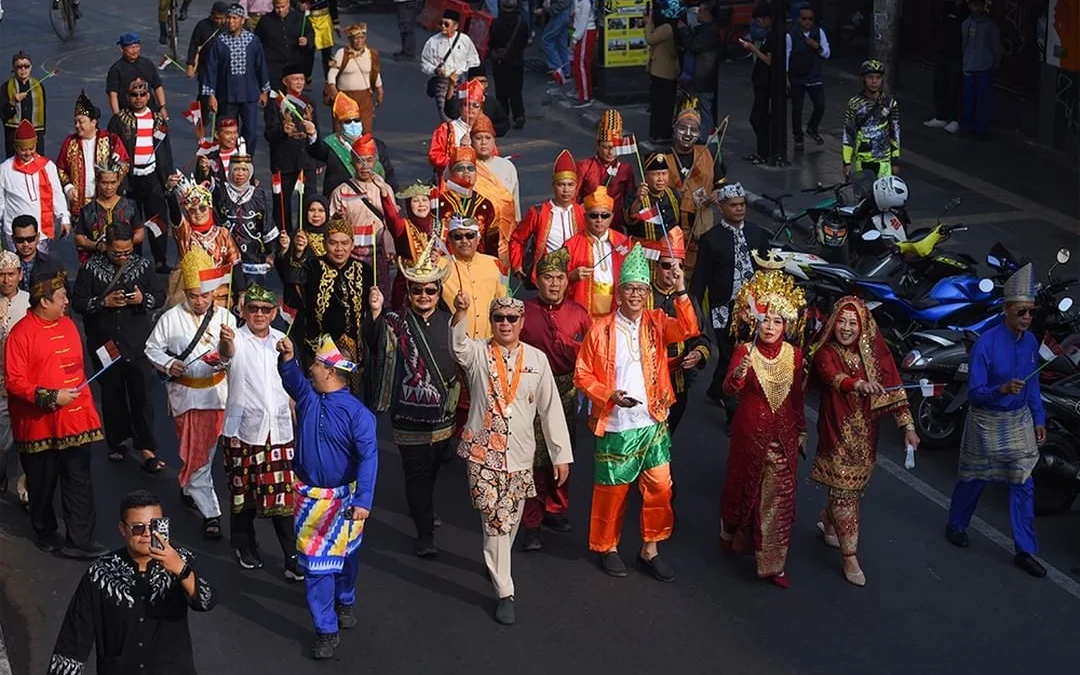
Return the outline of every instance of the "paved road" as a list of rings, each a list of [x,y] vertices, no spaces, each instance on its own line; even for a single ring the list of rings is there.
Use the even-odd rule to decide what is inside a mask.
[[[205,544],[198,537],[198,517],[181,506],[175,481],[177,462],[171,422],[162,413],[155,426],[171,469],[151,478],[132,461],[113,466],[100,451],[94,465],[100,539],[119,546],[114,505],[125,491],[142,486],[161,493],[177,538],[200,552],[200,570],[216,583],[222,598],[217,610],[191,619],[201,672],[313,673],[341,667],[395,673],[467,673],[498,668],[524,674],[635,671],[832,674],[837,673],[1001,673],[1068,670],[1080,590],[1068,577],[1035,581],[1012,567],[1010,554],[985,535],[974,535],[971,549],[959,550],[943,541],[941,496],[950,490],[956,452],[925,453],[913,473],[897,468],[901,439],[891,430],[883,435],[884,470],[877,473],[865,504],[861,557],[870,585],[860,590],[843,582],[838,554],[817,541],[814,522],[826,494],[803,475],[789,565],[793,586],[785,592],[754,579],[752,560],[720,556],[716,540],[718,501],[728,445],[717,410],[696,395],[675,444],[674,468],[680,487],[678,531],[664,547],[681,576],[675,585],[659,584],[634,567],[626,580],[602,576],[586,547],[592,443],[583,424],[571,483],[573,534],[546,534],[546,550],[515,558],[519,623],[506,629],[491,622],[492,595],[481,562],[477,517],[468,504],[462,466],[449,464],[437,486],[442,554],[432,562],[414,558],[397,454],[386,429],[380,436],[381,466],[375,509],[363,549],[358,628],[347,634],[333,665],[316,665],[308,659],[310,627],[300,588],[283,580],[270,528],[260,524],[268,566],[259,572],[242,572],[224,543]],[[41,554],[32,546],[28,524],[7,494],[0,504],[0,614],[14,673],[43,673],[65,606],[85,564]],[[81,23],[78,41],[61,47],[49,31],[43,0],[36,0],[25,17],[10,10],[0,34],[6,47],[19,35],[38,62],[64,71],[49,83],[51,127],[47,144],[54,152],[66,128],[70,102],[83,86],[103,105],[103,77],[115,54],[115,33],[134,27],[152,37],[153,9],[110,9]],[[544,199],[555,152],[565,146],[581,156],[591,152],[591,136],[544,106],[544,84],[534,77],[529,83],[530,118],[526,129],[499,141],[503,154],[518,154],[525,202]],[[388,100],[377,121],[378,135],[391,146],[403,180],[429,175],[424,150],[435,120],[422,93],[422,75],[387,59]],[[1045,560],[1063,571],[1080,563],[1076,513],[1038,522]],[[980,511],[989,531],[1009,532],[1003,490],[988,490]],[[385,53],[395,51],[396,27],[392,16],[368,16],[371,43]],[[181,110],[191,88],[177,71],[165,75],[175,115]],[[623,554],[629,565],[640,541],[633,517],[628,518]],[[735,124],[730,137],[733,155],[749,146],[744,127]],[[177,121],[174,149],[193,141],[190,130]],[[750,186],[766,175],[738,166]],[[1058,242],[1050,240],[1031,253],[1049,257]],[[265,144],[255,165],[266,167]],[[154,59],[159,52],[151,42],[145,50]]]

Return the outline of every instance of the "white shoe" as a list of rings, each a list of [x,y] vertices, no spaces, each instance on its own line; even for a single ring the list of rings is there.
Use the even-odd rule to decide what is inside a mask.
[[[923,126],[930,128],[942,128],[946,127],[948,123],[946,121],[935,118],[929,120],[924,122]]]
[[[960,126],[956,120],[949,122],[943,127],[945,131],[951,134],[957,133],[960,127]]]

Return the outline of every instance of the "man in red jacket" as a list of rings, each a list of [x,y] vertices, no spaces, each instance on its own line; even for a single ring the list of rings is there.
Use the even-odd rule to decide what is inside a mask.
[[[572,236],[584,229],[585,217],[583,206],[574,202],[578,180],[575,162],[569,151],[564,149],[556,158],[552,177],[553,199],[531,207],[513,233],[510,245],[511,269],[514,273],[524,276],[524,266],[525,252],[530,240],[534,241],[533,267],[528,271],[532,282],[536,281],[536,265],[543,256],[562,247]]]
[[[60,550],[63,555],[76,558],[96,558],[109,551],[93,539],[96,519],[91,478],[91,444],[104,438],[90,387],[86,387],[82,342],[76,325],[66,314],[68,303],[65,272],[53,276],[37,276],[31,280],[29,313],[11,329],[5,347],[5,371],[14,443],[26,476],[32,526],[37,536],[37,547],[46,553]],[[62,544],[57,535],[58,525],[53,505],[58,479],[63,483],[62,508],[67,536]]]

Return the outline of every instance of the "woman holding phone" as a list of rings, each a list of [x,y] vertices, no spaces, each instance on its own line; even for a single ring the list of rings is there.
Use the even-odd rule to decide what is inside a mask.
[[[773,154],[770,142],[771,98],[771,55],[777,51],[772,32],[771,6],[767,3],[760,3],[753,9],[752,19],[759,30],[764,32],[765,36],[758,42],[740,38],[739,43],[753,54],[755,63],[752,70],[753,102],[750,114],[750,123],[756,137],[758,151],[743,158],[755,165],[765,164]]]

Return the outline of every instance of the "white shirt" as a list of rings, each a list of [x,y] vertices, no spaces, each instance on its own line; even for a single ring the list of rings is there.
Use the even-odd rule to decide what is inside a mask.
[[[614,284],[613,270],[614,266],[612,247],[610,241],[609,231],[605,231],[604,235],[598,238],[588,233],[587,237],[592,249],[592,258],[594,262],[592,278],[593,283]]]
[[[282,445],[292,442],[294,437],[289,397],[283,387],[277,367],[278,361],[277,343],[284,337],[284,333],[272,328],[266,337],[256,337],[246,325],[236,331],[235,353],[228,366],[228,394],[222,435],[250,444],[262,444],[268,441],[273,445]]]
[[[15,158],[11,157],[0,164],[0,220],[9,250],[13,251],[11,222],[17,215],[26,214],[34,216],[39,222],[39,227],[42,231],[42,242],[47,238],[42,221],[39,176],[25,174],[14,169]],[[70,224],[71,220],[63,187],[55,163],[49,159],[43,169],[52,188],[53,232],[57,233],[57,225]]]
[[[25,316],[29,309],[29,295],[27,291],[17,290],[16,294],[10,298],[0,296],[0,399],[7,399],[7,391],[4,385],[5,379],[5,371],[4,366],[6,339],[14,325]],[[10,419],[6,422],[10,426]]]
[[[458,118],[451,121],[450,125],[454,133],[454,137],[455,145],[460,145],[465,135],[470,131],[470,127],[466,122],[459,118]]]
[[[80,139],[82,153],[83,167],[83,194],[90,200],[95,194],[95,163],[96,147],[97,137],[89,139]],[[73,194],[75,190],[74,186],[70,186]]]
[[[519,180],[517,171],[512,161],[506,158],[497,156],[494,156],[486,160],[481,160],[491,171],[495,176],[512,195],[514,201],[515,211],[515,221],[521,222],[521,213],[519,191]]]
[[[431,36],[426,42],[421,53],[420,66],[423,73],[429,77],[435,75],[441,61],[447,77],[452,73],[464,74],[470,69],[480,65],[480,58],[474,44],[469,36],[463,33],[456,33],[454,37],[449,38],[440,32]],[[451,45],[459,34],[460,38],[451,51]]]
[[[594,4],[594,0],[573,0],[572,11],[573,16],[572,21],[573,30],[571,39],[575,42],[584,39],[587,30],[595,30],[596,26]]]
[[[152,364],[161,371],[166,371],[175,359],[169,354],[179,354],[187,347],[203,320],[203,316],[196,316],[189,310],[186,301],[169,309],[160,317],[146,343],[145,352]],[[198,343],[187,358],[187,364],[184,377],[197,379],[210,378],[228,367],[227,363],[208,363],[199,357],[205,353],[209,356],[216,354],[220,336],[220,328],[223,323],[235,329],[236,324],[232,314],[216,305],[212,309],[214,315]],[[193,409],[206,410],[224,410],[228,394],[228,378],[223,378],[221,382],[211,387],[197,388],[170,381],[166,385],[170,411],[173,417]]]
[[[614,322],[616,342],[615,367],[615,390],[625,391],[625,396],[639,400],[641,404],[630,408],[615,406],[604,432],[618,432],[648,427],[657,423],[648,410],[648,398],[645,386],[645,378],[641,358],[641,344],[640,340],[641,320],[633,321],[626,318],[620,311],[616,310]]]
[[[551,221],[546,244],[546,252],[552,252],[562,247],[566,241],[575,234],[573,217],[574,213],[574,206],[573,202],[565,208],[557,206],[552,200],[551,205]]]

